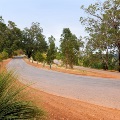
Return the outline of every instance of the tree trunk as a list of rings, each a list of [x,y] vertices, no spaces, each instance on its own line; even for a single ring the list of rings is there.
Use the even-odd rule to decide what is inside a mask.
[[[68,67],[67,66],[67,62],[65,64],[66,66],[66,70]]]
[[[66,70],[68,67],[68,61],[69,59],[67,51],[65,54],[65,60]]]
[[[109,57],[108,48],[107,46],[106,58],[106,70],[108,70],[109,66]]]
[[[2,65],[0,63],[0,74],[2,71]]]
[[[68,67],[68,65],[67,58],[65,58],[65,64],[66,70]]]
[[[45,61],[43,61],[43,67],[45,67]]]
[[[50,61],[50,68],[51,70],[51,65],[52,63]]]
[[[104,70],[108,70],[108,65],[106,61],[107,60],[103,60],[103,68]]]
[[[103,53],[101,57],[102,57],[102,61],[103,67],[104,70],[108,70],[108,63],[107,58],[107,54],[106,52],[106,57],[103,56]]]
[[[73,64],[71,62],[69,65],[72,70],[73,68]]]
[[[26,52],[26,53],[29,59],[31,57],[32,53],[33,52],[27,51]]]
[[[119,42],[117,46],[118,48],[118,70],[120,73],[120,44]]]

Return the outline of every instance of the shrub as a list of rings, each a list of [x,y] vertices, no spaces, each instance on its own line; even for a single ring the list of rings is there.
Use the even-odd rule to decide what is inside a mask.
[[[35,60],[37,60],[39,62],[43,62],[44,61],[44,57],[42,53],[38,52],[35,54]]]
[[[10,72],[6,73],[4,72],[0,74],[0,120],[10,120],[23,119],[21,120],[28,119],[36,119],[41,120],[44,115],[44,114],[43,110],[39,109],[31,104],[31,102],[27,101],[23,101],[21,98],[20,100],[22,93],[21,91],[25,89],[25,87],[18,88],[18,86],[16,86],[15,81],[15,80],[12,73]]]
[[[0,53],[0,61],[1,61],[8,58],[8,53],[6,51],[2,51],[4,52]]]
[[[0,62],[2,62],[3,58],[2,54],[0,52]]]
[[[22,49],[19,49],[13,52],[14,57],[15,56],[19,55],[23,55],[24,53]]]

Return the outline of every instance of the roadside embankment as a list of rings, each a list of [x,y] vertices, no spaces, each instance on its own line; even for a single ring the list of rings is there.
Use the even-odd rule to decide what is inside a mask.
[[[74,68],[76,69],[66,69],[63,67],[59,67],[55,65],[52,65],[52,66],[51,70],[58,71],[58,72],[62,72],[66,73],[79,75],[90,76],[96,77],[109,78],[119,79],[120,81],[120,74],[117,72],[113,72],[101,70],[91,69],[92,68],[78,67],[80,68],[76,67]],[[42,63],[40,63],[36,64],[38,63],[34,61],[35,62],[29,61],[29,60],[25,58],[24,61],[30,65],[34,66],[38,68],[46,69],[50,70],[50,69],[49,65],[45,65],[44,68]]]

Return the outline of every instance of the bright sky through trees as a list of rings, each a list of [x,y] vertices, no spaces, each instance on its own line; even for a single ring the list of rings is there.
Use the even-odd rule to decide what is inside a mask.
[[[42,28],[43,28],[43,33],[46,37],[47,38],[51,36],[52,34],[56,39],[56,45],[59,46],[59,42],[60,36],[62,33],[63,28],[71,28],[69,29],[73,32],[72,33],[76,34],[77,37],[81,36],[79,35],[85,36],[86,34],[83,27],[80,23],[79,20],[80,16],[84,16],[85,13],[80,9],[80,6],[83,5],[87,6],[96,1],[97,0],[0,0],[0,16],[2,16],[5,21],[6,24],[8,20],[10,20],[16,23],[17,26],[22,29],[26,27],[30,27],[31,23],[34,22],[38,22],[40,23]]]

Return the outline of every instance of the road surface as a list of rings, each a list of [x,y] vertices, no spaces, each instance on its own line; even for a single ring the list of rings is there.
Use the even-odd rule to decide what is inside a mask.
[[[14,70],[15,72],[19,77],[18,79],[25,84],[32,84],[32,87],[39,89],[46,92],[61,96],[75,99],[87,102],[98,105],[113,108],[120,109],[120,80],[111,79],[111,80],[104,78],[100,78],[84,76],[70,74],[58,72],[50,70],[45,70],[31,66],[26,63],[25,63],[23,59],[17,58],[19,59],[12,59],[7,66],[8,68],[8,70]]]

